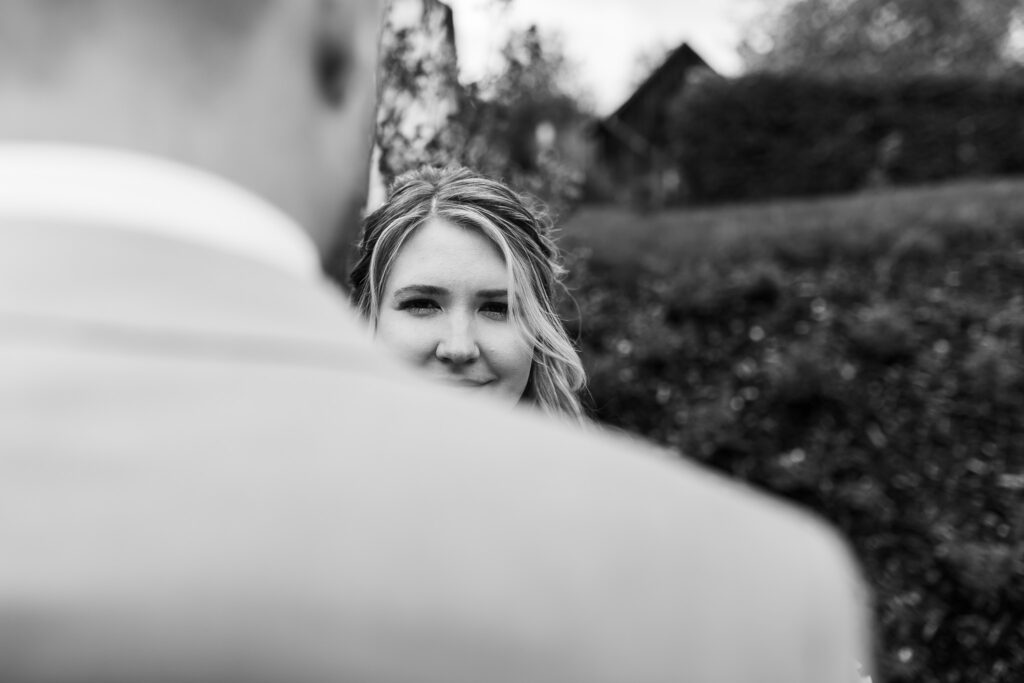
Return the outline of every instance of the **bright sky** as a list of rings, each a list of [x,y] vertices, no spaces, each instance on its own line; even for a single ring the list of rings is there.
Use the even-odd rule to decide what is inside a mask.
[[[626,99],[636,83],[641,59],[674,48],[686,40],[718,73],[737,74],[741,66],[736,50],[744,24],[772,0],[512,0],[507,10],[495,9],[500,4],[489,0],[443,0],[453,8],[462,80],[473,81],[495,67],[499,51],[511,26],[519,28],[535,23],[542,32],[560,34],[567,57],[575,66],[579,84],[593,96],[598,113],[609,114]]]

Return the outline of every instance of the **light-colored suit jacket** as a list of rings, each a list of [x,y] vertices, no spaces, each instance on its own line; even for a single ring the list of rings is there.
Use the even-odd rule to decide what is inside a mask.
[[[584,434],[523,411],[510,411],[408,379],[364,340],[339,294],[325,283],[307,282],[225,252],[100,226],[68,228],[0,224],[0,679],[7,681],[149,681],[533,683],[844,683],[854,679],[854,659],[864,654],[862,585],[844,546],[830,530],[804,514],[642,445],[600,433]]]

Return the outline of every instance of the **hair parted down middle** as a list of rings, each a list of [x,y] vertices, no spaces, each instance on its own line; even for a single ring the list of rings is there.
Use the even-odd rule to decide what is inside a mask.
[[[579,395],[586,381],[581,360],[555,309],[555,298],[565,273],[557,247],[551,237],[551,222],[546,213],[504,184],[461,167],[439,168],[427,167],[399,176],[391,187],[387,201],[365,219],[358,257],[350,275],[353,302],[372,327],[376,326],[385,286],[395,259],[407,237],[431,218],[439,218],[466,228],[480,231],[498,247],[508,268],[509,318],[534,348],[533,364],[523,400],[534,403],[541,411],[577,420],[583,416]]]

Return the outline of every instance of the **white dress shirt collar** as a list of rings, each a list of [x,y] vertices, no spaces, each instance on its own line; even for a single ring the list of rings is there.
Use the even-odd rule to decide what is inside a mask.
[[[289,217],[265,200],[215,175],[176,162],[132,152],[109,149],[44,143],[0,143],[0,219],[38,223],[98,226],[144,232],[206,245],[270,264],[305,279],[318,279],[322,273],[317,251],[307,234]]]

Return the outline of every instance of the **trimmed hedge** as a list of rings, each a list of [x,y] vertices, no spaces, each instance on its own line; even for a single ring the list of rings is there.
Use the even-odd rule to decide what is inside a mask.
[[[1024,80],[1011,78],[982,80],[965,77],[919,77],[913,80],[847,79],[764,73],[732,79],[702,79],[686,89],[673,104],[665,138],[671,141],[692,201],[707,202],[836,193],[880,185],[907,185],[946,179],[1024,173]]]
[[[1024,221],[987,217],[953,216],[890,231],[810,232],[800,235],[750,237],[725,250],[714,244],[701,253],[681,255],[675,268],[661,268],[577,248],[571,266],[582,327],[578,327],[596,419],[647,437],[814,510],[839,527],[851,541],[876,595],[879,681],[1015,683],[1024,671],[1024,516]],[[635,224],[622,226],[622,235],[638,231]]]

